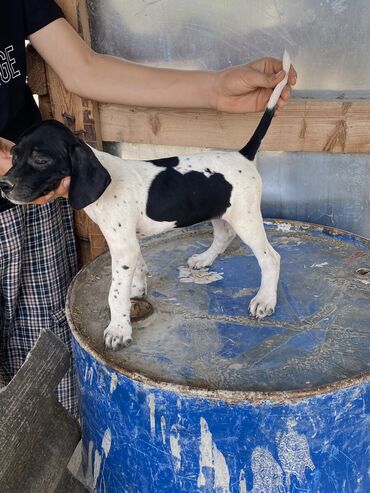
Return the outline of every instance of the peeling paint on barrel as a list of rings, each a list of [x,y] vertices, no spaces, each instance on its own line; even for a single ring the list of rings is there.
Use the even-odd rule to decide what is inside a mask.
[[[218,491],[221,493],[230,493],[230,477],[228,467],[226,463],[225,458],[218,448],[213,439],[206,420],[201,416],[200,423],[200,428],[201,432],[200,441],[200,449],[199,472],[197,484],[199,488],[204,487],[205,490]]]
[[[91,369],[92,378],[87,379],[82,391],[83,440],[87,453],[86,472],[92,476],[96,492],[152,493],[285,493],[303,491],[307,493],[329,492],[338,493],[364,493],[370,490],[370,479],[368,474],[370,434],[369,430],[370,386],[368,382],[332,393],[311,396],[292,403],[283,404],[268,400],[256,404],[247,400],[234,404],[178,394],[173,392],[150,387],[117,374],[118,384],[114,394],[110,393],[111,369],[99,361],[92,361],[92,357],[74,340],[74,350],[78,360],[84,364],[79,366],[79,378],[84,378],[85,364]],[[97,393],[95,382],[104,382]]]

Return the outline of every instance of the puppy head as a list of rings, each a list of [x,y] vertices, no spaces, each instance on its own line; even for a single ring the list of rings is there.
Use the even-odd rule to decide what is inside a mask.
[[[90,148],[82,141],[74,136],[72,132],[59,122],[52,120],[47,120],[32,127],[22,134],[16,145],[12,148],[13,163],[12,167],[0,180],[0,188],[4,197],[16,204],[27,204],[55,189],[64,177],[71,176],[71,182],[69,192],[69,202],[74,209],[81,209],[96,201],[102,194],[110,182],[110,175],[100,163]]]

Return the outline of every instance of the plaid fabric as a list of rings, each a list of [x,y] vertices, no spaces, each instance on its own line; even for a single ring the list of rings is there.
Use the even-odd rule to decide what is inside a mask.
[[[59,199],[53,203],[42,206],[19,206],[0,213],[0,379],[7,384],[23,363],[36,341],[42,329],[49,329],[62,339],[71,351],[71,336],[64,312],[66,293],[69,284],[76,272],[76,261],[72,214],[67,202],[63,199]],[[73,416],[77,414],[76,377],[72,367],[58,387],[58,398]]]

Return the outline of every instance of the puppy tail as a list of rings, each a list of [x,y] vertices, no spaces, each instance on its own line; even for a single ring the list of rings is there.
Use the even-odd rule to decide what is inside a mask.
[[[282,65],[283,63],[283,69],[286,74],[283,80],[275,87],[267,104],[267,107],[254,133],[248,142],[239,152],[250,161],[253,161],[257,152],[274,116],[277,103],[283,89],[287,83],[289,69],[290,69],[290,54],[285,50],[283,56]]]

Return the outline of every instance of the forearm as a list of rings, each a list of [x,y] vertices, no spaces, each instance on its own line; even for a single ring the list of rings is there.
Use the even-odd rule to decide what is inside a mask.
[[[86,98],[102,102],[154,107],[193,108],[209,108],[231,112],[263,111],[273,89],[284,77],[281,62],[270,57],[238,67],[231,67],[220,72],[167,69],[156,68],[130,62],[124,59],[95,54],[64,19],[58,19],[30,36],[30,40],[36,49],[44,59],[57,73],[68,90]],[[281,108],[289,97],[290,91],[286,86],[277,104]],[[294,86],[296,79],[295,70],[291,67],[288,82]],[[62,44],[64,53],[59,53]]]
[[[104,55],[99,55],[94,53],[88,63],[83,67],[74,81],[69,85],[69,89],[79,95],[102,102],[137,105],[142,106],[183,108],[187,107],[200,108],[211,108],[215,106],[213,90],[214,84],[214,72],[191,71],[156,68],[137,64],[121,59]]]
[[[59,19],[30,36],[30,41],[43,58],[57,73],[68,90],[83,97],[103,102],[144,106],[191,107],[201,107],[206,108],[213,107],[215,98],[213,94],[215,72],[175,70],[150,67],[133,63],[123,59],[105,55],[100,55],[92,51],[64,19]],[[60,51],[61,39],[63,43],[63,56]]]

